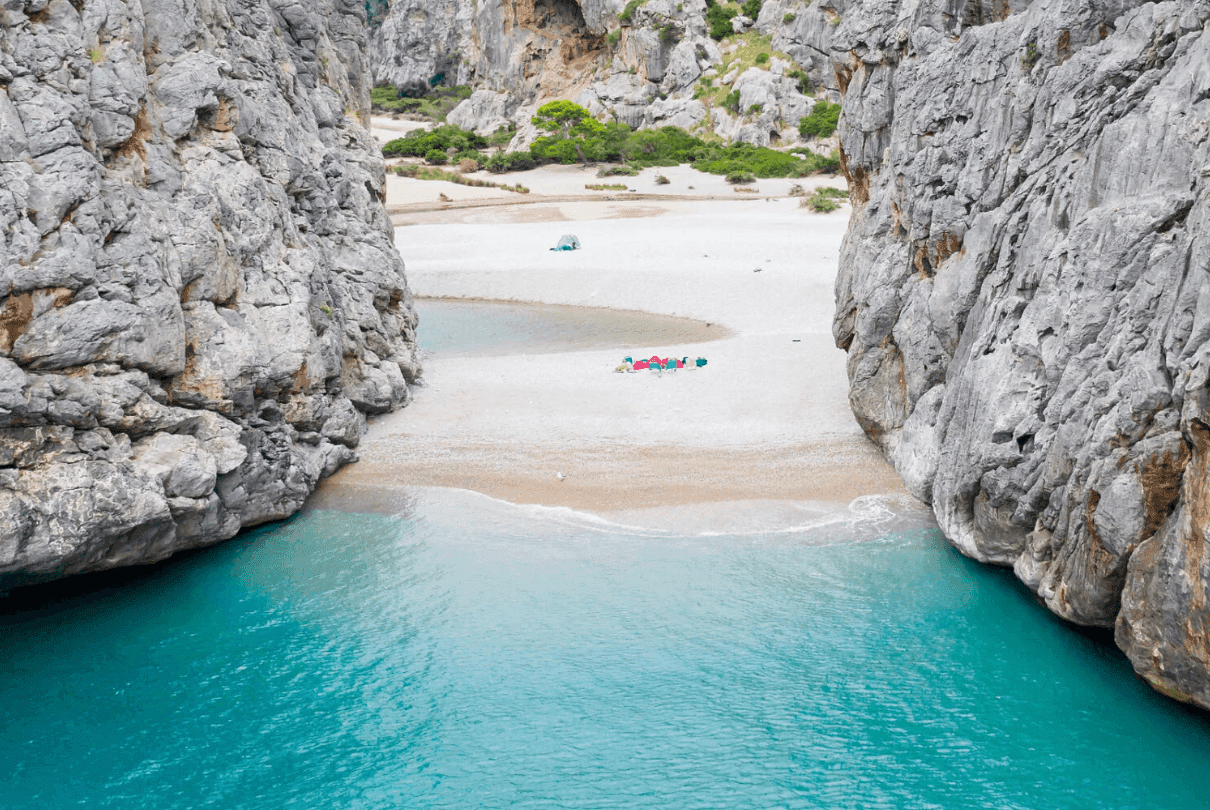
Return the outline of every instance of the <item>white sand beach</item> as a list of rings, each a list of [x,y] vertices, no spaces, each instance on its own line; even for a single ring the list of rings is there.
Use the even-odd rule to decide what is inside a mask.
[[[662,172],[687,199],[595,200],[581,186],[596,170],[555,165],[516,175],[533,192],[527,201],[408,213],[396,231],[396,243],[405,260],[410,284],[416,296],[534,302],[641,311],[698,319],[730,329],[730,337],[706,343],[653,345],[635,355],[706,357],[705,368],[670,372],[614,373],[626,350],[608,349],[499,357],[455,357],[426,362],[424,381],[407,409],[374,419],[360,449],[361,461],[334,477],[340,486],[423,485],[467,488],[519,503],[557,504],[606,514],[661,504],[762,499],[843,502],[868,494],[904,495],[900,481],[858,427],[848,407],[845,356],[832,342],[833,279],[849,206],[830,214],[813,214],[785,195],[794,180],[759,181],[769,195],[743,201],[722,180],[682,166],[619,179],[644,189]],[[388,209],[480,189],[392,177]],[[550,252],[562,233],[575,233],[584,245],[574,252]],[[809,185],[843,185],[842,178],[811,178]],[[688,198],[701,189],[724,199]],[[571,199],[536,203],[537,195]]]

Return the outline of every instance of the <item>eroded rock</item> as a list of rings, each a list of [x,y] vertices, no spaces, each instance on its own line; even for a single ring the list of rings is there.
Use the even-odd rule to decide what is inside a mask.
[[[317,3],[235,0],[184,6],[167,0],[13,3],[0,7],[0,587],[119,565],[153,562],[182,549],[226,539],[245,526],[293,514],[320,478],[352,458],[367,414],[401,406],[416,375],[415,314],[384,207],[384,165],[366,129],[369,87],[364,8],[353,0],[321,0]]]
[[[1140,674],[1166,693],[1210,708],[1210,572],[1205,547],[1210,320],[1210,2],[1085,1],[1002,4],[923,2],[911,11],[883,3],[847,3],[831,56],[845,95],[839,138],[855,209],[840,261],[834,337],[848,353],[852,408],[867,433],[881,444],[913,493],[929,502],[945,535],[966,555],[1012,568],[1052,611],[1073,622],[1116,628],[1116,638]]]

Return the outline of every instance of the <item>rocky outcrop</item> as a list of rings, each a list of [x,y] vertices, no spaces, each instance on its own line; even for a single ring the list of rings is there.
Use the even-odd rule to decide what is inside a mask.
[[[514,149],[537,134],[526,129],[534,110],[545,101],[561,98],[573,99],[599,117],[642,128],[672,125],[758,144],[798,142],[797,123],[815,101],[788,72],[805,70],[811,85],[825,95],[836,83],[826,54],[845,0],[811,3],[800,0],[767,0],[757,21],[736,17],[735,26],[766,37],[771,54],[784,47],[792,56],[749,67],[744,73],[763,99],[760,115],[737,115],[716,105],[727,91],[743,89],[735,82],[741,75],[720,75],[716,68],[739,43],[717,43],[708,35],[705,0],[647,0],[639,5],[620,0],[541,0],[518,4],[473,0],[449,0],[443,5],[426,0],[396,0],[374,37],[372,51],[374,79],[413,94],[422,94],[435,82],[472,86],[476,93],[452,113],[449,120],[487,135],[505,120],[520,125]]]
[[[913,492],[931,503],[941,528],[956,547],[976,559],[1010,567],[1055,614],[1076,623],[1116,628],[1116,639],[1140,675],[1166,694],[1210,708],[1210,561],[1206,536],[1210,521],[1210,1],[1144,3],[1137,0],[926,0],[914,4],[848,3],[832,51],[839,85],[845,92],[840,142],[855,208],[839,265],[835,337],[848,354],[852,408],[868,434],[880,443]]]
[[[358,0],[224,0],[203,4],[156,0],[0,0],[0,586],[164,558],[178,550],[223,540],[245,526],[287,516],[297,509],[320,477],[353,458],[365,415],[398,407],[408,399],[407,381],[416,374],[412,302],[383,205],[384,164],[362,122],[369,119],[364,10]]]

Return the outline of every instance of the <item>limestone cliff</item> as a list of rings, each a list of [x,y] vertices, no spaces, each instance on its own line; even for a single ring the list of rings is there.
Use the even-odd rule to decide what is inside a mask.
[[[763,37],[772,59],[731,75],[719,74],[718,65],[740,42],[717,42],[708,35],[705,0],[645,0],[637,4],[618,0],[529,0],[517,4],[494,0],[394,0],[371,45],[374,78],[412,93],[423,93],[437,76],[447,84],[470,85],[477,93],[449,115],[450,122],[485,133],[511,120],[525,127],[537,105],[556,98],[574,99],[599,117],[615,119],[636,128],[671,125],[762,145],[797,141],[796,125],[814,103],[793,71],[823,95],[835,89],[834,74],[826,54],[847,0],[765,0],[758,19],[736,17],[733,30]],[[741,93],[741,114],[712,102],[732,89]]]
[[[0,586],[162,558],[178,550],[226,539],[245,526],[290,515],[320,478],[352,458],[366,414],[395,408],[408,400],[406,381],[416,374],[412,302],[382,202],[385,170],[369,134],[364,10],[359,0],[0,0]]]
[[[1210,556],[1206,546],[1210,512],[1210,1],[1148,3],[1135,0],[932,0],[902,3],[851,2],[833,44],[834,67],[844,96],[840,143],[855,205],[840,263],[834,336],[848,354],[852,409],[918,496],[930,502],[945,534],[964,554],[1009,567],[1057,614],[1079,624],[1116,627],[1116,639],[1140,674],[1164,693],[1210,708]]]

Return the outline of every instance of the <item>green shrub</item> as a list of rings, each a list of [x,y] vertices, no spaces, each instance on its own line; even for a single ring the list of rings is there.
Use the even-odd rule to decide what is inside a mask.
[[[511,129],[501,124],[492,135],[488,138],[490,145],[501,147],[506,146],[511,140],[515,132],[515,128]]]
[[[724,97],[722,104],[723,107],[733,113],[739,113],[740,92],[737,90],[733,90]]]
[[[825,100],[819,100],[812,108],[810,114],[800,119],[798,128],[800,133],[803,137],[828,137],[835,131],[842,105],[831,103]]]
[[[630,0],[625,7],[623,11],[619,13],[618,20],[625,24],[629,24],[633,19],[635,11],[644,4],[645,0]]]
[[[655,178],[655,183],[658,185],[668,185],[671,181],[665,176],[661,174],[657,174]]]
[[[589,190],[608,191],[625,191],[628,187],[624,184],[585,184],[585,189]]]
[[[447,163],[449,159],[448,155],[443,151],[439,149],[431,149],[424,156],[425,162],[434,165],[443,165]]]
[[[659,37],[662,44],[669,45],[675,41],[677,32],[675,27],[670,21],[659,28]]]
[[[694,160],[694,150],[702,146],[703,142],[682,129],[671,126],[666,126],[656,130],[646,130],[630,133],[622,148],[627,163],[634,167],[665,166],[673,166]]]
[[[821,187],[815,190],[815,194],[830,198],[847,200],[850,197],[848,191],[833,187]]]
[[[759,15],[761,8],[763,4],[763,0],[745,0],[741,6],[741,11],[743,15],[755,21]]]
[[[834,211],[840,207],[832,195],[824,193],[824,189],[817,189],[811,196],[803,198],[800,202],[800,207],[805,207],[816,213],[826,213]],[[831,191],[838,191],[836,188]]]
[[[1021,64],[1025,71],[1029,73],[1039,60],[1041,55],[1037,49],[1036,42],[1031,41],[1026,47],[1021,56]]]
[[[493,173],[503,173],[529,170],[535,168],[537,163],[529,152],[514,152],[508,153],[500,152],[488,159],[483,165],[486,170]]]
[[[457,152],[451,159],[451,163],[458,163],[469,160],[481,164],[487,160],[486,156],[478,150],[467,149]]]
[[[754,63],[759,65],[768,63],[770,58],[769,54],[765,52],[760,52],[755,56]]]
[[[793,13],[786,13],[783,18],[783,24],[787,25],[792,23],[796,19],[796,15]]]
[[[489,145],[486,139],[472,132],[463,130],[453,125],[442,125],[431,131],[413,130],[403,138],[393,140],[384,145],[382,151],[385,157],[407,156],[412,157],[427,157],[430,152],[436,150],[444,152],[452,148],[460,152],[485,148]]]
[[[620,40],[621,35],[620,30],[607,32],[605,39],[607,44],[610,48],[615,48]]]
[[[731,20],[738,15],[738,11],[715,4],[708,7],[706,17],[710,36],[717,41],[733,35]]]
[[[624,176],[637,176],[640,170],[624,165],[601,168],[597,173],[597,177]]]
[[[804,71],[797,69],[787,72],[787,76],[797,81],[797,88],[799,93],[806,96],[814,96],[815,91],[810,82],[808,75]]]
[[[382,87],[376,87],[371,89],[371,102],[373,105],[386,106],[398,100],[397,92],[393,86],[384,86]]]
[[[750,115],[755,114],[759,114],[763,109],[763,105],[760,103],[753,103],[748,109],[746,113]]]
[[[752,172],[743,170],[737,170],[726,173],[725,178],[726,182],[734,184],[753,182],[756,178]]]

